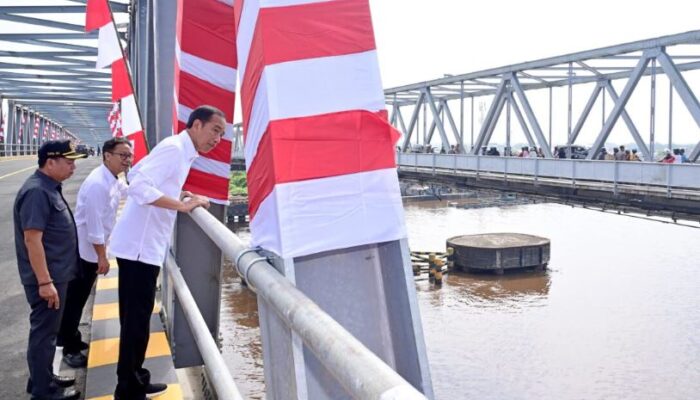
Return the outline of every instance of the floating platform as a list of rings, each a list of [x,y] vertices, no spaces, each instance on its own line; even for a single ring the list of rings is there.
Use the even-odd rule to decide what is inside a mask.
[[[470,272],[478,271],[502,274],[507,270],[515,270],[531,268],[542,270],[546,268],[550,258],[550,239],[532,235],[513,233],[488,233],[490,234],[467,235],[452,237],[447,240],[447,248],[454,248],[454,268]]]

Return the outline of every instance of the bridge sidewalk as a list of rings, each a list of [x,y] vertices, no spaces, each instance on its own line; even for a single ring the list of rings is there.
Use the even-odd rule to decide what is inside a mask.
[[[110,272],[105,276],[100,276],[97,281],[92,312],[91,337],[88,359],[87,380],[85,391],[85,399],[94,400],[106,400],[111,399],[117,382],[116,371],[119,349],[119,334],[120,330],[118,300],[118,267],[116,261],[110,260]],[[159,313],[161,308],[160,301],[156,302],[151,318],[150,327],[151,334],[146,354],[145,368],[151,371],[153,382],[164,383],[168,384],[168,391],[162,395],[155,398],[162,400],[183,400],[183,393],[176,375],[169,345]]]

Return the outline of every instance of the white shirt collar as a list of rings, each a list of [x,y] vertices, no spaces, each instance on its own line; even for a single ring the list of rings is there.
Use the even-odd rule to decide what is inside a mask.
[[[112,173],[106,166],[103,161],[100,167],[101,167],[103,175],[104,178],[107,182],[112,183],[117,179]]]
[[[185,155],[189,161],[192,161],[198,157],[199,155],[187,130],[185,128],[178,136],[181,140],[185,150]]]

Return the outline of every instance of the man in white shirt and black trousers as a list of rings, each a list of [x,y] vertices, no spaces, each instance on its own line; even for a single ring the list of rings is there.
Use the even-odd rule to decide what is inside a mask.
[[[163,384],[150,382],[150,373],[143,366],[150,333],[150,319],[154,305],[157,278],[171,239],[177,212],[189,212],[197,206],[209,207],[208,198],[181,191],[191,166],[198,154],[210,152],[221,140],[226,129],[225,114],[212,106],[200,106],[193,111],[189,117],[186,130],[177,135],[162,140],[149,155],[139,162],[128,174],[129,185],[127,202],[114,229],[110,244],[110,254],[116,257],[119,268],[119,308],[121,324],[119,358],[117,369],[118,383],[115,392],[115,400],[141,400],[151,396],[162,394],[168,387]],[[182,202],[184,197],[190,197],[190,201]]]
[[[120,201],[126,197],[127,184],[117,176],[129,169],[133,155],[130,142],[124,138],[111,138],[103,144],[103,164],[93,170],[83,182],[78,192],[75,218],[77,229],[79,254],[80,258],[77,278],[69,282],[65,308],[57,340],[57,346],[63,346],[63,361],[73,369],[87,366],[87,357],[80,352],[87,349],[88,345],[82,341],[81,334],[78,328],[83,310],[98,274],[108,274],[109,268],[106,247],[116,219],[116,214]]]

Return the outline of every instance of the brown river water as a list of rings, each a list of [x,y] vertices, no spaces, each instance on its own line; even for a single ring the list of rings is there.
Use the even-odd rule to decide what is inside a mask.
[[[519,273],[500,276],[449,273],[440,289],[426,281],[417,281],[416,285],[436,399],[700,399],[700,229],[554,204],[540,204],[474,209],[460,209],[435,201],[405,205],[411,250],[444,251],[446,238],[457,235],[490,232],[514,232],[538,235],[551,239],[551,258],[549,269],[543,273]],[[263,399],[265,389],[255,295],[242,286],[236,274],[227,267],[224,281],[221,317],[224,356],[245,398]],[[246,241],[250,237],[245,227],[231,226]]]

